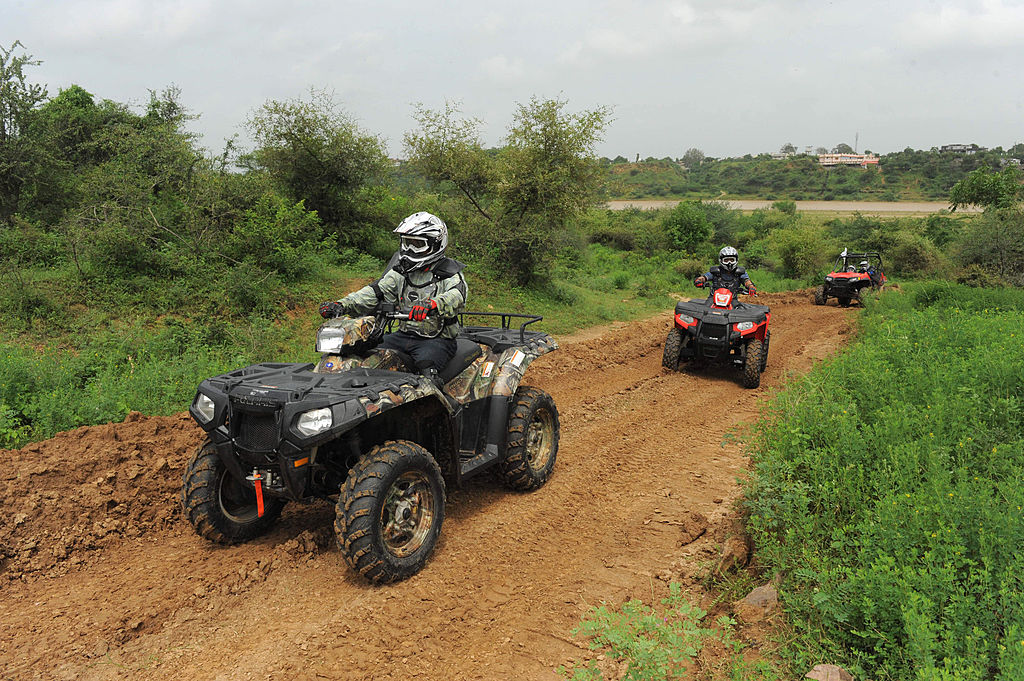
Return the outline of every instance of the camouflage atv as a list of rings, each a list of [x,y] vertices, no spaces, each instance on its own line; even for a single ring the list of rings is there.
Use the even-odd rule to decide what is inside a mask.
[[[542,317],[507,313],[464,313],[461,317],[488,317],[500,322],[500,327],[463,326],[455,355],[441,373],[443,392],[429,379],[411,370],[412,360],[398,351],[374,349],[393,320],[408,315],[384,308],[374,316],[326,320],[317,333],[317,351],[323,355],[317,364],[259,363],[202,381],[189,412],[208,435],[184,473],[182,498],[185,515],[200,536],[219,543],[238,543],[268,532],[288,501],[331,500],[336,506],[335,533],[346,563],[374,584],[404,579],[420,570],[434,549],[445,515],[446,490],[494,468],[512,490],[539,489],[553,472],[559,440],[558,409],[549,394],[520,382],[532,360],[559,347],[550,335],[526,329]]]

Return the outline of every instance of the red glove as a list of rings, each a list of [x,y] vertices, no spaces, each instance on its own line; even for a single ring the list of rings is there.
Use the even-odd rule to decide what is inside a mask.
[[[750,295],[757,295],[757,289],[752,283],[747,285],[747,288]]]
[[[694,279],[694,285],[698,287],[703,287],[707,281],[707,279],[703,276],[698,276],[698,277]]]
[[[431,299],[425,303],[418,303],[411,308],[409,315],[409,319],[416,321],[424,321],[428,315],[436,311],[437,309],[437,304],[435,300]]]
[[[320,305],[319,312],[323,318],[332,318],[340,316],[344,313],[344,309],[342,305],[335,301],[326,301]]]

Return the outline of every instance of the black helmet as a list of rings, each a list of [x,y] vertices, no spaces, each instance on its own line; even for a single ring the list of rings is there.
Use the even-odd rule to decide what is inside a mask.
[[[732,271],[736,269],[738,262],[738,252],[734,247],[726,246],[721,249],[719,255],[719,263],[721,267],[728,271]]]
[[[404,219],[394,231],[400,238],[400,264],[404,270],[409,271],[423,268],[441,259],[444,255],[448,240],[447,226],[440,218],[427,212],[417,212]]]

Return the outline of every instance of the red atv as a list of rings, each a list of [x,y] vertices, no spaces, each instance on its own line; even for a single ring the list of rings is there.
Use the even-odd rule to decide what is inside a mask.
[[[769,351],[770,333],[769,329],[770,311],[768,306],[739,302],[734,292],[727,288],[717,288],[706,300],[690,300],[677,303],[675,309],[674,326],[669,332],[664,346],[663,367],[674,371],[679,369],[681,363],[692,362],[695,366],[710,363],[742,367],[744,388],[758,388],[760,377],[766,366]],[[750,293],[745,287],[740,287],[738,293]],[[709,283],[698,287],[709,287]]]
[[[848,307],[852,301],[861,302],[862,293],[865,289],[880,290],[885,284],[887,279],[884,273],[880,254],[876,252],[850,253],[844,249],[835,262],[833,270],[825,278],[824,283],[816,288],[814,298],[815,305],[825,305],[830,297],[836,298],[842,307]]]

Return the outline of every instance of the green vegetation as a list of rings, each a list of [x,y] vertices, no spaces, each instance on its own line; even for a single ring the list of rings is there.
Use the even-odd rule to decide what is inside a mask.
[[[783,577],[782,594],[795,636],[786,653],[804,670],[820,659],[843,660],[858,679],[1024,679],[1024,553],[1022,469],[1024,465],[1024,410],[1020,396],[1024,391],[1024,293],[1018,290],[977,290],[945,283],[920,283],[882,297],[865,315],[857,342],[843,355],[828,361],[777,396],[759,428],[754,471],[746,490],[749,528],[756,541],[760,563]]]
[[[743,652],[746,646],[733,635],[735,621],[726,616],[718,617],[712,627],[704,623],[708,613],[689,603],[678,584],[669,585],[669,596],[661,600],[661,608],[654,609],[638,600],[630,600],[617,609],[610,609],[605,605],[592,608],[573,633],[587,637],[589,648],[622,667],[609,677],[640,681],[657,681],[687,677],[687,671],[693,668],[702,650],[710,643],[725,651],[725,655],[703,656],[701,671],[706,678],[719,678],[719,674],[728,673],[728,677],[737,681],[746,679],[766,681],[780,678],[770,664],[763,661],[752,663],[745,660]],[[592,660],[575,664],[572,669],[558,667],[559,674],[574,681],[596,681],[606,678],[600,664]]]
[[[600,171],[594,158],[594,145],[600,140],[609,118],[609,109],[602,108],[577,114],[565,113],[565,101],[532,99],[528,105],[518,105],[503,148],[485,151],[478,138],[479,121],[459,119],[457,109],[449,105],[443,113],[420,109],[416,115],[421,129],[405,136],[411,167],[437,186],[444,200],[442,213],[462,228],[464,249],[518,284],[527,285],[544,277],[571,223],[589,208],[597,205]]]
[[[1019,144],[1005,151],[1001,148],[969,154],[934,149],[927,151],[907,150],[881,155],[878,168],[845,167],[822,167],[815,156],[800,154],[776,160],[767,154],[737,158],[711,159],[693,148],[680,160],[649,158],[641,162],[630,163],[621,156],[613,160],[601,159],[606,171],[609,198],[639,199],[700,198],[745,198],[807,200],[945,200],[956,183],[963,181],[975,170],[998,171],[1011,159],[1024,162],[1024,144]],[[1009,167],[993,175],[998,178],[1014,168]]]

